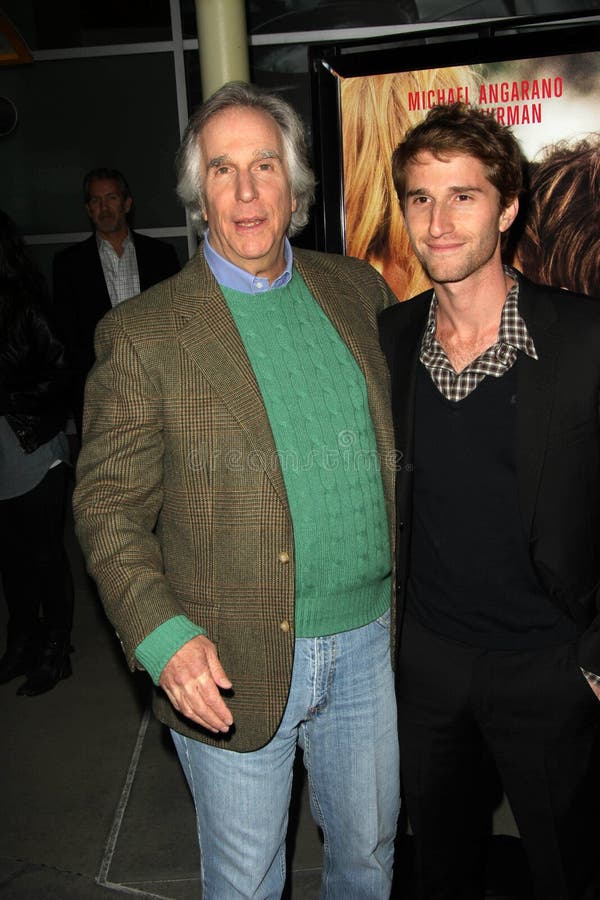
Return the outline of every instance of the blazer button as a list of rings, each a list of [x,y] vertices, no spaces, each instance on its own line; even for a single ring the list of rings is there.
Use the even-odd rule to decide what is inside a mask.
[[[281,551],[278,555],[278,559],[282,564],[286,564],[289,562],[290,558],[289,553],[286,551]]]
[[[280,628],[284,633],[288,633],[290,630],[290,625],[289,621],[285,620],[283,620],[280,624]]]

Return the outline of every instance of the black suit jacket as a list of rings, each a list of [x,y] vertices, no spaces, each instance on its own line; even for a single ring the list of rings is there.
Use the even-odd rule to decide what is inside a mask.
[[[112,306],[105,280],[95,234],[89,238],[56,254],[53,263],[53,296],[56,318],[69,360],[74,372],[74,390],[73,405],[79,431],[85,379],[94,362],[94,334],[97,323]],[[180,265],[174,248],[168,243],[131,231],[136,252],[141,292],[178,272]]]
[[[517,363],[517,473],[523,531],[535,569],[549,597],[578,624],[581,634],[578,643],[578,659],[581,666],[600,675],[600,430],[599,413],[600,391],[600,302],[588,297],[537,285],[519,276],[519,308],[537,350],[538,361],[519,352]],[[420,347],[433,292],[429,291],[386,310],[380,316],[380,339],[391,370],[393,411],[400,462],[397,486],[399,591],[402,608],[409,571],[416,373]]]

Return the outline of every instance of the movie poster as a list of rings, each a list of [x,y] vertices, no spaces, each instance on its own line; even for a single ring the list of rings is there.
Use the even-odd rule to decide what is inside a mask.
[[[458,100],[478,106],[512,128],[528,161],[529,187],[521,202],[522,211],[508,259],[534,280],[600,296],[600,52],[590,52],[364,76],[340,78],[341,135],[342,139],[345,252],[368,260],[382,273],[401,301],[425,289],[429,284],[411,250],[391,178],[390,158],[405,130],[421,120],[432,106]]]

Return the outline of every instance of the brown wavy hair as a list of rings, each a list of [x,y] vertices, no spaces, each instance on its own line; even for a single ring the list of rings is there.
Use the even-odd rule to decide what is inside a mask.
[[[399,202],[404,207],[405,199],[407,166],[417,158],[421,152],[428,151],[438,160],[454,155],[465,155],[479,160],[484,167],[486,178],[498,191],[501,210],[505,208],[522,192],[525,160],[517,140],[509,129],[483,110],[458,102],[447,106],[435,106],[428,114],[426,119],[406,134],[404,139],[395,149],[392,158],[392,175]]]
[[[600,297],[600,133],[595,133],[573,143],[563,141],[545,148],[540,160],[530,164],[530,180],[524,229],[517,246],[517,264],[528,277],[537,282]]]

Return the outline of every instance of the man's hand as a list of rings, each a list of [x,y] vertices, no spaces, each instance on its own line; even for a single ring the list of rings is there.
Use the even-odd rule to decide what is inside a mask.
[[[600,701],[600,685],[594,682],[589,679],[587,679],[589,685],[596,696]]]
[[[234,720],[218,689],[230,689],[232,685],[220,663],[215,645],[203,634],[190,640],[177,651],[165,666],[160,677],[159,682],[174,707],[188,718],[212,732],[227,732]]]

